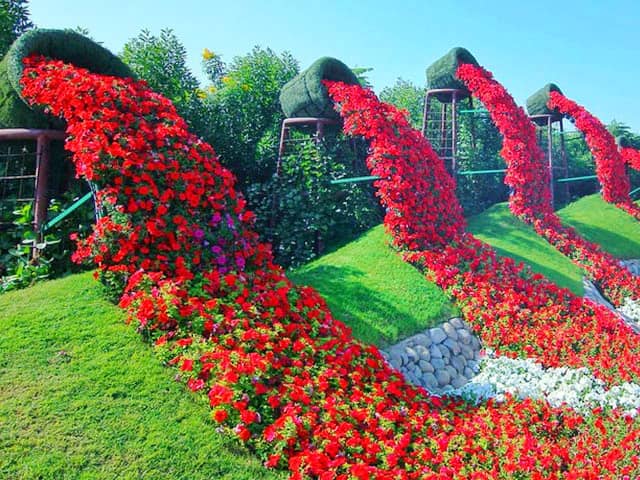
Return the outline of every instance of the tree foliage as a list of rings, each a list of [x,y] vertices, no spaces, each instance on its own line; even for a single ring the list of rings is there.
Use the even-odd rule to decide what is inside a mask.
[[[121,57],[140,78],[146,80],[151,87],[171,100],[179,112],[196,132],[200,134],[204,133],[203,105],[202,101],[203,93],[199,88],[199,83],[197,79],[187,66],[186,59],[186,49],[171,29],[163,29],[157,37],[147,30],[143,30],[138,36],[130,40],[125,44]]]
[[[400,108],[408,111],[410,123],[415,128],[419,130],[422,126],[425,94],[424,88],[419,87],[413,83],[398,77],[395,84],[389,87],[385,87],[380,93],[380,99],[386,103],[390,103]]]
[[[215,146],[223,164],[232,170],[238,178],[241,185],[263,181],[270,177],[274,171],[280,124],[284,118],[279,103],[279,94],[283,85],[297,74],[299,69],[298,63],[288,51],[279,55],[270,49],[256,46],[246,55],[237,57],[228,65],[221,64],[217,54],[205,61],[205,71],[209,74],[212,85],[206,100],[210,122],[208,139]]]
[[[0,58],[4,56],[13,42],[18,36],[35,25],[30,21],[27,0],[0,0]]]

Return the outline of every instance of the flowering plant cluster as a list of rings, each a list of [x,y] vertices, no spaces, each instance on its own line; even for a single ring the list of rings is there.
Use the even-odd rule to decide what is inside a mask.
[[[141,82],[98,75],[61,62],[32,57],[26,60],[22,93],[30,102],[44,105],[68,121],[68,143],[78,172],[99,184],[112,213],[97,225],[94,235],[80,244],[78,257],[93,259],[101,271],[117,274],[126,285],[120,304],[192,391],[205,395],[212,408],[212,420],[252,446],[269,467],[287,467],[293,478],[357,479],[532,478],[596,478],[639,473],[640,421],[619,410],[584,417],[566,408],[553,408],[543,401],[505,399],[505,403],[473,406],[456,401],[429,397],[425,391],[411,386],[387,366],[376,348],[358,343],[343,324],[333,318],[322,298],[311,288],[293,286],[272,261],[269,246],[260,243],[251,228],[252,216],[234,187],[232,175],[221,166],[211,148],[188,133],[172,105]],[[351,129],[381,127],[381,131],[368,133],[390,152],[374,155],[376,172],[385,174],[379,184],[389,210],[388,225],[399,243],[441,264],[434,275],[464,302],[472,281],[484,279],[475,303],[477,328],[485,330],[494,345],[507,315],[529,296],[536,297],[518,329],[530,323],[529,336],[505,348],[522,353],[530,336],[555,328],[544,321],[575,316],[574,329],[568,328],[550,349],[559,361],[567,359],[581,365],[590,361],[586,349],[604,352],[592,358],[602,378],[612,381],[640,377],[637,346],[631,345],[629,331],[605,310],[585,304],[562,289],[549,297],[549,284],[534,276],[535,288],[524,290],[525,279],[530,275],[463,233],[462,215],[452,192],[453,183],[425,141],[411,131],[402,115],[359,87],[336,85],[333,92],[343,103],[343,115],[361,115]],[[504,288],[495,302],[489,289],[521,278],[517,288]],[[496,323],[484,329],[483,325],[496,307]],[[348,92],[369,103],[352,103],[345,96]],[[578,346],[581,336],[587,337],[587,347]],[[418,160],[412,171],[408,158]],[[435,215],[423,202],[434,205]],[[425,157],[414,157],[415,148]]]
[[[640,170],[640,151],[632,147],[621,147],[620,150],[620,154],[625,163],[635,170]]]
[[[449,393],[475,403],[492,398],[502,401],[507,393],[522,399],[528,398],[545,399],[550,405],[559,407],[566,404],[587,417],[593,410],[598,408],[621,409],[633,417],[640,411],[640,385],[633,383],[626,383],[607,389],[602,381],[592,376],[587,368],[574,369],[566,367],[546,368],[531,359],[513,359],[502,356],[496,356],[489,351],[480,363],[480,373],[460,389],[453,390]]]
[[[602,187],[602,196],[605,201],[613,204],[640,220],[640,208],[631,199],[629,195],[630,189],[630,181],[626,169],[624,157],[618,150],[614,137],[599,120],[582,106],[569,99],[559,92],[551,92],[548,104],[549,108],[555,108],[560,112],[574,119],[576,127],[585,135],[585,140],[594,158],[596,169],[596,174]]]
[[[590,278],[601,288],[612,303],[620,306],[626,297],[640,298],[640,285],[626,269],[621,268],[616,258],[600,249],[598,245],[584,239],[572,228],[563,225],[553,210],[550,193],[550,180],[548,168],[536,140],[535,128],[523,109],[517,106],[511,96],[502,85],[495,80],[491,73],[481,67],[469,64],[460,64],[456,73],[474,96],[484,103],[493,121],[503,136],[503,148],[501,153],[507,165],[505,181],[512,189],[510,208],[514,214],[533,226],[535,231],[587,273]],[[600,161],[599,177],[607,189],[605,200],[621,202],[623,189],[628,199],[628,177],[622,172],[624,179],[618,181],[614,179],[624,167],[622,161]],[[605,136],[598,129],[598,133],[588,133],[588,141]],[[564,104],[550,103],[550,108],[560,107],[561,112]],[[615,151],[615,142],[609,133],[602,127],[609,136]],[[552,92],[552,98],[557,99],[560,94]],[[584,123],[581,116],[580,121],[579,128]],[[607,146],[612,146],[605,142],[599,142]]]
[[[412,236],[404,236],[402,231],[390,229],[396,246],[404,251],[407,259],[427,271],[428,277],[455,297],[467,320],[480,334],[485,344],[496,349],[500,354],[535,357],[547,366],[591,367],[602,378],[610,382],[639,378],[635,359],[640,353],[638,338],[620,319],[616,314],[573,295],[568,290],[559,288],[509,259],[498,257],[493,249],[464,231],[460,220],[455,236],[445,245],[434,244],[428,245],[416,243]],[[354,135],[361,135],[370,141],[370,155],[367,160],[372,173],[381,177],[375,184],[380,198],[387,209],[386,225],[393,224],[389,219],[401,218],[404,223],[419,225],[431,221],[429,203],[444,197],[455,214],[459,205],[442,191],[453,182],[427,141],[410,127],[406,119],[390,106],[381,104],[370,91],[329,83],[329,92],[340,106],[345,130]],[[424,179],[423,170],[425,165],[438,176],[425,192],[410,180],[414,177]],[[407,208],[403,201],[409,196],[415,196],[428,206],[424,209]],[[388,165],[393,166],[393,172],[404,181],[387,176]]]

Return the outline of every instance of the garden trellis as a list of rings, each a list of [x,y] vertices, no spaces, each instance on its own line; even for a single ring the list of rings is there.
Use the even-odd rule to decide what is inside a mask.
[[[59,58],[94,71],[121,77],[133,77],[131,70],[116,56],[103,47],[76,32],[44,29],[34,29],[22,35],[12,46],[0,63],[0,96],[3,100],[0,106],[0,144],[3,148],[0,158],[0,204],[4,204],[7,211],[30,202],[33,206],[33,229],[39,236],[81,206],[93,198],[97,216],[100,212],[95,201],[97,186],[89,183],[89,191],[53,219],[47,219],[48,206],[52,199],[66,190],[72,174],[72,168],[63,152],[61,142],[66,138],[64,122],[45,113],[43,109],[32,108],[26,104],[21,93],[22,59],[34,53]],[[4,229],[12,228],[11,223],[5,222]]]
[[[35,231],[39,231],[46,219],[48,202],[50,197],[49,185],[51,156],[51,142],[55,140],[64,140],[65,136],[64,131],[43,129],[9,128],[11,129],[0,129],[0,143],[6,145],[7,151],[0,154],[0,203],[17,207],[21,204],[28,203],[33,203],[34,218],[33,223]],[[15,141],[25,142],[19,152],[12,152],[11,144]],[[35,150],[31,145],[35,142]]]

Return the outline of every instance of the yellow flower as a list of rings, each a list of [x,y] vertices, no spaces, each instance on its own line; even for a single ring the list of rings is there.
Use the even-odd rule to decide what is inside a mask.
[[[203,99],[206,98],[207,95],[206,92],[198,88],[197,90],[196,88],[196,94],[199,98]]]
[[[248,91],[250,89],[249,85],[245,84],[244,83],[241,87],[244,91]]]
[[[216,56],[215,53],[206,48],[204,48],[202,55],[203,59],[206,61],[210,60]]]
[[[221,79],[222,83],[227,84],[229,84],[231,82],[231,78],[228,76],[223,76]]]
[[[217,91],[216,87],[212,85],[211,84],[208,88],[209,93],[213,94],[214,93]]]

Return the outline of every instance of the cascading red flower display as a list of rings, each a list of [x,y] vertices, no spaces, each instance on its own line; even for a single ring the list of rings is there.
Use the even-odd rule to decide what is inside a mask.
[[[461,64],[457,70],[457,75],[465,84],[472,94],[486,106],[493,121],[503,137],[503,148],[501,153],[507,165],[505,181],[512,189],[510,208],[514,214],[534,227],[535,231],[587,273],[589,277],[597,283],[612,303],[620,307],[627,297],[640,299],[640,284],[627,269],[621,267],[616,258],[600,249],[598,245],[581,238],[575,230],[564,225],[553,211],[550,193],[548,168],[543,160],[543,155],[536,141],[535,128],[522,108],[517,106],[511,96],[501,84],[494,79],[491,73],[481,67],[469,64]],[[599,175],[613,185],[611,171],[618,171],[622,165],[621,159],[615,169],[609,170],[601,165]],[[619,195],[624,186],[615,186],[608,190]],[[558,92],[551,92],[552,98],[557,98]],[[628,187],[625,193],[628,199]],[[550,108],[558,106],[554,103]]]
[[[602,187],[602,196],[605,201],[613,204],[640,220],[640,208],[631,199],[629,195],[630,189],[630,182],[626,169],[624,158],[618,150],[614,137],[599,120],[582,106],[569,99],[559,92],[551,92],[548,104],[549,108],[555,108],[561,113],[574,119],[576,127],[585,135],[585,140],[593,156],[596,167],[596,174]]]
[[[634,148],[630,147],[621,147],[620,150],[620,154],[624,162],[628,165],[633,169],[640,172],[640,151]]]
[[[191,390],[207,396],[214,420],[254,447],[267,466],[289,468],[292,479],[317,478],[323,479],[566,478],[591,478],[633,475],[640,472],[640,417],[597,411],[586,419],[567,409],[552,409],[545,402],[508,400],[475,407],[454,401],[429,397],[424,390],[409,385],[385,364],[376,348],[358,343],[343,324],[333,318],[322,298],[313,289],[293,286],[271,259],[270,248],[257,240],[241,195],[235,192],[233,176],[220,165],[212,148],[191,135],[171,104],[141,82],[98,75],[58,61],[35,57],[27,58],[22,93],[32,103],[42,104],[68,121],[69,147],[78,172],[99,184],[110,213],[80,247],[78,256],[93,259],[102,271],[121,274],[127,285],[120,304]],[[522,288],[529,274],[463,233],[462,218],[452,193],[453,183],[421,137],[413,134],[399,142],[410,129],[395,109],[383,105],[359,87],[335,86],[334,95],[342,98],[343,116],[360,119],[350,129],[383,128],[367,136],[377,139],[374,172],[386,175],[379,183],[382,198],[388,206],[387,221],[399,244],[411,249],[426,262],[441,262],[434,275],[465,303],[479,305],[493,297],[490,287],[520,279]],[[613,381],[640,376],[630,365],[639,354],[627,341],[629,332],[612,315],[558,289],[556,297],[543,297],[544,280],[534,275],[534,287],[516,298],[503,289],[505,303],[488,333],[502,326],[527,293],[548,307],[542,316],[531,310],[529,323],[552,338],[556,316],[573,318],[577,330],[562,333],[585,335],[587,348],[576,342],[549,350],[579,364],[589,364],[584,348],[611,352],[595,356],[594,367],[602,377]],[[492,299],[474,323],[481,328],[496,305]],[[529,332],[522,344],[536,331],[524,323],[518,333]],[[479,293],[470,290],[473,281],[478,281]],[[435,216],[423,203],[431,204],[438,212]],[[595,319],[584,327],[588,311]],[[462,291],[472,296],[466,303]],[[381,112],[390,117],[382,122]]]
[[[508,259],[498,257],[493,249],[464,231],[462,221],[456,229],[459,233],[442,248],[442,236],[422,247],[410,236],[406,237],[390,227],[395,245],[405,252],[406,258],[426,270],[429,278],[454,296],[466,319],[479,333],[485,344],[505,355],[535,357],[548,366],[570,365],[575,367],[586,366],[607,381],[636,378],[629,369],[640,371],[634,365],[640,357],[639,338],[614,313],[570,293]],[[327,82],[330,95],[339,104],[345,132],[361,136],[370,141],[370,153],[367,162],[372,174],[382,177],[374,183],[377,193],[387,210],[386,226],[389,219],[401,218],[406,223],[420,225],[431,220],[429,204],[445,197],[454,217],[460,208],[458,202],[442,192],[442,188],[453,188],[450,176],[426,139],[410,127],[406,117],[390,106],[380,103],[373,93],[362,88]],[[427,208],[419,209],[403,204],[406,195],[423,199]],[[425,164],[438,177],[424,177]],[[449,222],[444,222],[437,230],[451,232]],[[387,165],[393,165],[395,177],[386,176]],[[614,359],[622,359],[633,351],[632,356],[621,362]],[[614,368],[605,373],[604,364]],[[602,348],[606,344],[614,349]]]

